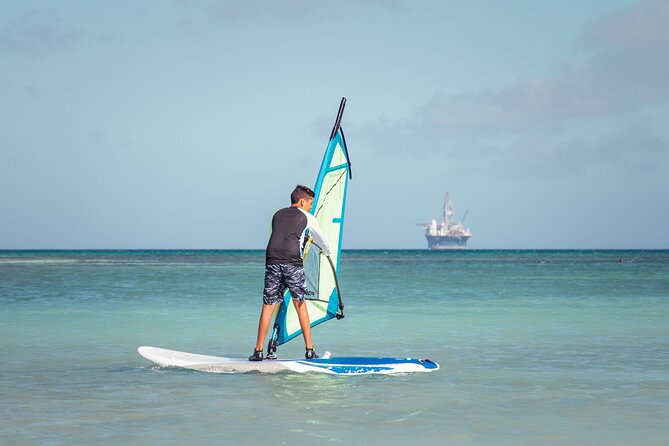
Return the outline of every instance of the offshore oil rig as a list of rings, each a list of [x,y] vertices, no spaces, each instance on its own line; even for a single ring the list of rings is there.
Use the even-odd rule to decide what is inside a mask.
[[[425,235],[430,250],[444,250],[467,249],[467,242],[472,235],[470,229],[464,227],[464,222],[467,216],[468,210],[464,215],[461,221],[457,222],[454,221],[454,210],[450,198],[448,191],[445,196],[443,212],[443,220],[438,223],[435,218],[428,224],[422,223],[417,225],[426,228]]]

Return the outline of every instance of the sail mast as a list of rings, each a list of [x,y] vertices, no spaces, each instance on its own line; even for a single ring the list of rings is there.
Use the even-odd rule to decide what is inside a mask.
[[[329,140],[332,141],[336,135],[337,132],[340,128],[341,121],[346,102],[346,98],[342,97],[337,115]]]

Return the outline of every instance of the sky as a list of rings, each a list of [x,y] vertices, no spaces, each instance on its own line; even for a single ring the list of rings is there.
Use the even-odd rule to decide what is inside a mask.
[[[0,3],[0,249],[261,249],[266,246],[272,213],[287,205],[294,184],[313,186],[341,97],[348,98],[343,123],[352,164],[343,241],[344,249],[426,249],[424,230],[416,225],[441,216],[444,194],[449,191],[459,219],[467,210],[472,249],[668,249],[669,241],[669,2],[620,0],[565,1],[448,1],[166,0],[162,1],[6,0]]]

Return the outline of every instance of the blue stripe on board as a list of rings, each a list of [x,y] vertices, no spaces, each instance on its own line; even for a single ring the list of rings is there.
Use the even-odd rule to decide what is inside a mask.
[[[370,373],[374,372],[378,372],[388,370],[392,370],[392,367],[374,366],[350,365],[320,365],[311,363],[311,361],[303,361],[302,364],[306,364],[315,367],[328,370],[340,374]]]
[[[403,358],[385,358],[363,357],[339,357],[323,359],[324,358],[305,360],[301,362],[312,364],[324,364],[348,366],[369,366],[384,365],[407,364],[417,364],[425,366],[427,368],[436,368],[436,365],[432,361],[423,359]]]

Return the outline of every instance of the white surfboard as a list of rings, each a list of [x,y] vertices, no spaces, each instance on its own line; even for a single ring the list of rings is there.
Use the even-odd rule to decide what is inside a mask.
[[[301,373],[310,372],[316,372],[334,374],[390,374],[424,372],[431,372],[439,369],[439,364],[428,359],[353,357],[336,357],[313,359],[294,359],[251,361],[245,358],[230,358],[189,353],[147,346],[138,347],[139,354],[148,360],[162,367],[177,367],[205,372],[224,373],[245,373],[250,372],[273,373],[288,371]]]

